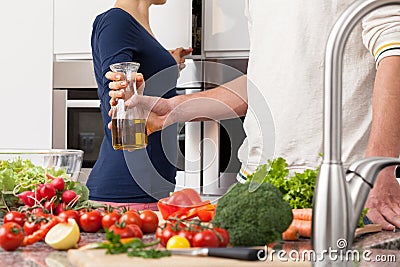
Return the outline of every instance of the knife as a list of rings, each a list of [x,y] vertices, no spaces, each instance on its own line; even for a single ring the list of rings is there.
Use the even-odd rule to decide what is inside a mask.
[[[187,249],[173,249],[169,250],[172,255],[176,255],[199,256],[208,256],[226,258],[243,260],[254,261],[259,260],[264,257],[265,251],[261,249],[248,248],[240,247],[234,247],[230,248],[209,248]]]

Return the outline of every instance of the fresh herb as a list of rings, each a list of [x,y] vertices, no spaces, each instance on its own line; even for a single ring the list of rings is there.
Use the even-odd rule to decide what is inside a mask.
[[[271,183],[281,191],[284,200],[289,203],[292,208],[300,209],[301,208],[312,208],[312,202],[316,180],[318,174],[319,168],[315,169],[307,169],[303,172],[296,172],[291,176],[289,176],[289,172],[288,165],[285,159],[280,157],[273,160],[269,160],[267,164],[260,165],[254,173],[247,178],[251,181],[250,187],[251,189],[251,184],[259,184],[265,182]]]
[[[134,238],[130,241],[126,243],[122,243],[120,239],[120,235],[116,235],[112,232],[106,230],[106,238],[108,241],[101,244],[98,248],[105,248],[107,254],[116,254],[127,253],[127,255],[132,257],[153,258],[159,258],[171,255],[170,251],[166,250],[159,250],[151,248],[159,243],[159,240],[149,243],[144,243],[140,238]]]
[[[361,228],[365,226],[364,222],[364,218],[368,211],[368,208],[364,208],[361,214],[358,222],[358,226],[357,227]]]

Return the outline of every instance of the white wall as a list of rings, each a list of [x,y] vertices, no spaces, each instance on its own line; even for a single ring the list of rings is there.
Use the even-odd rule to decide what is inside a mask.
[[[51,148],[52,73],[53,49],[53,0],[21,0],[19,1],[3,1],[0,5],[0,89],[0,148]]]

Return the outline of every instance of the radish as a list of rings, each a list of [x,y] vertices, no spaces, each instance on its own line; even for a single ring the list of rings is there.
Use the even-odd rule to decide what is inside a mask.
[[[44,199],[49,200],[52,198],[56,195],[56,190],[52,184],[44,184],[39,191],[40,194],[42,198],[46,198]]]
[[[64,211],[65,209],[65,205],[66,207],[65,203],[60,203],[56,206],[54,214],[57,215]]]
[[[55,213],[56,209],[56,206],[54,202],[52,201],[46,201],[44,204],[44,208],[50,212],[51,213]]]
[[[68,205],[73,201],[76,200],[77,194],[72,190],[67,190],[62,193],[62,201]]]
[[[35,203],[35,192],[31,191],[25,191],[17,195],[22,202],[26,205],[30,207],[32,207]]]
[[[59,178],[53,178],[55,179],[51,181],[51,183],[54,187],[55,189],[59,191],[63,191],[65,187],[65,183],[62,177],[57,177]]]

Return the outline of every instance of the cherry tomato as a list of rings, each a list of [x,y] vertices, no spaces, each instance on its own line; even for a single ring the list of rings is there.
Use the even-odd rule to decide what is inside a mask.
[[[192,242],[193,247],[218,247],[219,245],[219,240],[217,236],[213,231],[208,229],[201,232],[196,233],[193,237]]]
[[[4,223],[10,222],[14,222],[18,224],[19,224],[22,228],[26,219],[25,213],[24,215],[23,213],[16,211],[10,211],[5,215],[3,219]]]
[[[42,223],[33,221],[25,221],[24,226],[23,224],[23,229],[26,235],[30,235],[32,234],[41,228]]]
[[[58,214],[58,217],[64,221],[68,221],[69,218],[74,219],[79,225],[79,221],[80,215],[79,217],[79,212],[75,210],[65,210]]]
[[[105,214],[102,218],[102,225],[103,229],[108,229],[112,226],[115,225],[116,222],[118,222],[121,216],[120,214],[113,212],[109,212],[111,213]]]
[[[184,237],[188,240],[191,245],[192,245],[193,236],[197,233],[197,232],[185,230],[180,230],[178,233],[178,235]]]
[[[21,226],[18,224],[14,222],[6,222],[0,229],[0,245],[4,250],[9,251],[13,251],[17,249],[23,242],[24,238],[23,230]]]
[[[102,217],[100,213],[96,211],[88,211],[90,212],[85,212],[79,219],[79,224],[83,231],[87,232],[92,233],[96,232],[101,229],[101,225]]]
[[[145,210],[140,213],[140,218],[142,222],[142,226],[141,228],[144,233],[154,233],[156,230],[159,223],[159,220],[157,215],[154,211],[150,210]]]
[[[127,238],[136,237],[133,228],[129,227],[128,225],[120,224],[112,224],[108,229],[108,230],[113,232],[116,235],[120,235],[120,238]]]
[[[219,240],[219,247],[226,247],[228,245],[229,241],[229,234],[227,230],[222,228],[218,228],[216,227],[212,229],[217,232],[217,236]]]
[[[125,222],[125,224],[135,224],[139,226],[141,229],[142,225],[142,221],[139,214],[136,211],[130,210],[128,211],[127,211],[123,214],[121,216],[119,220],[120,223]]]
[[[160,244],[164,246],[166,246],[167,243],[169,239],[173,236],[178,234],[178,232],[173,230],[171,224],[166,224],[166,226],[165,227],[159,226],[156,231],[156,238],[159,238],[160,240]]]
[[[131,229],[133,231],[134,235],[134,237],[140,238],[140,240],[143,236],[143,233],[141,229],[138,225],[134,224],[128,224],[130,225],[126,225],[126,227]]]

